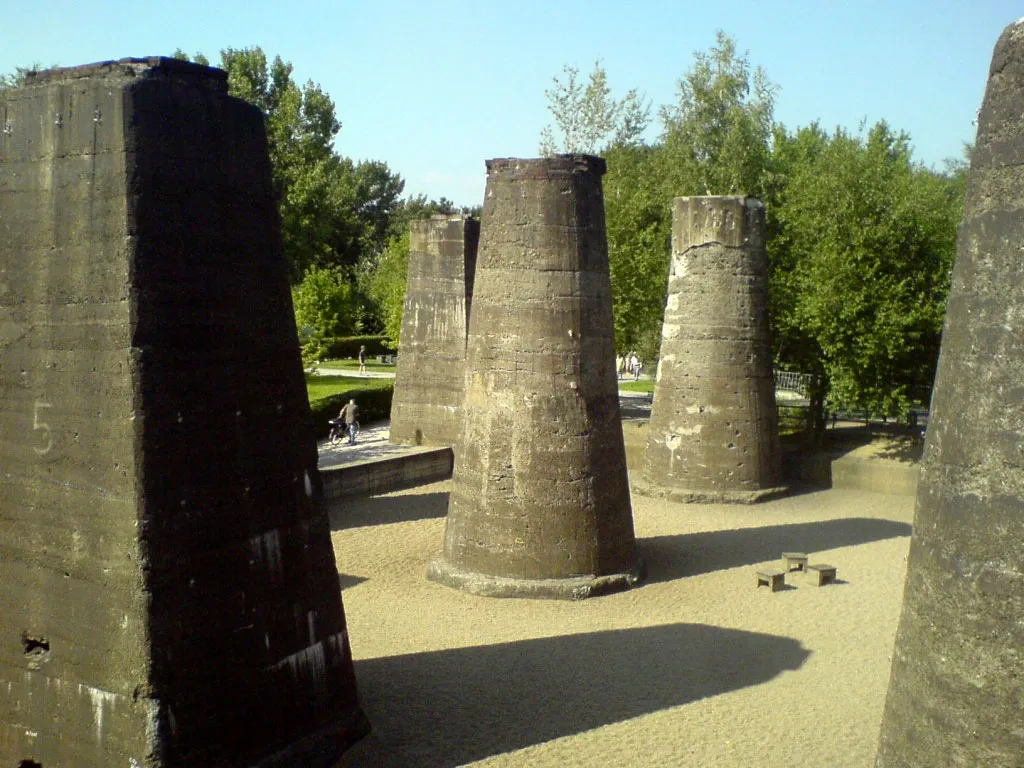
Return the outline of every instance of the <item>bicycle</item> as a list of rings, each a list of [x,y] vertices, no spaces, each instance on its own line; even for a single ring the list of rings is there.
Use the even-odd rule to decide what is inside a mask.
[[[340,419],[332,419],[328,421],[331,426],[328,438],[328,442],[333,445],[347,436],[346,424]]]

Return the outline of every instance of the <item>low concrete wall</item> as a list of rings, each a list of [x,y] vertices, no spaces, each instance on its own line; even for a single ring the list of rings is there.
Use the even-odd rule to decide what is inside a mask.
[[[911,462],[861,457],[857,452],[837,457],[820,454],[807,455],[795,450],[787,450],[783,457],[783,471],[788,481],[815,486],[862,490],[897,495],[915,495],[920,470],[918,462]],[[321,470],[327,504],[344,497],[372,495],[448,479],[452,476],[454,458],[453,449],[446,447],[412,452],[395,457],[368,461]],[[635,472],[641,469],[647,429],[646,421],[626,421],[622,424],[628,469]]]
[[[329,508],[333,501],[344,497],[372,495],[451,478],[455,455],[450,447],[439,448],[407,453],[399,456],[367,461],[321,470],[325,500]]]
[[[808,454],[794,448],[783,448],[782,469],[787,482],[820,487],[860,490],[897,495],[915,495],[920,471],[919,462],[879,457],[877,447],[863,446],[848,453],[838,455],[823,453]],[[648,426],[647,420],[624,420],[623,429],[628,468],[633,473],[641,470]]]
[[[918,462],[904,462],[893,460],[860,458],[855,456],[845,456],[831,461],[832,488],[855,489],[898,495],[916,495],[920,469]]]

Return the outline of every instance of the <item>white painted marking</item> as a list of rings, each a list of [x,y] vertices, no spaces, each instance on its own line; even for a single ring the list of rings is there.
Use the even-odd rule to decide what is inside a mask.
[[[40,431],[43,433],[37,436],[41,441],[41,445],[33,447],[34,452],[41,456],[46,454],[52,449],[52,439],[50,426],[46,423],[40,421],[40,410],[52,408],[52,404],[45,402],[41,400],[37,400],[34,405],[33,416],[33,432]]]
[[[96,735],[97,741],[102,741],[105,709],[106,706],[112,706],[120,696],[114,693],[80,683],[77,688],[80,694],[84,693],[88,695],[90,699],[93,711],[94,722],[96,727]]]
[[[270,667],[274,669],[282,669],[288,667],[293,677],[297,678],[301,674],[311,678],[316,692],[323,692],[326,687],[325,683],[326,663],[323,642],[317,642],[301,650],[282,659]]]

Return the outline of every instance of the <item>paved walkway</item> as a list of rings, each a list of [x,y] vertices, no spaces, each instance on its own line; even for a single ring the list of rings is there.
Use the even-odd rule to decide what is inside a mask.
[[[331,443],[325,440],[318,442],[319,458],[320,469],[366,461],[372,461],[425,450],[414,446],[396,445],[389,442],[390,421],[383,421],[369,426],[359,432],[355,444],[349,444],[347,438]]]
[[[432,448],[390,444],[389,440],[390,436],[390,420],[373,424],[360,431],[355,444],[350,445],[346,438],[331,444],[326,439],[318,442],[319,458],[320,469],[366,461],[377,460],[430,449]],[[649,418],[651,405],[650,395],[644,393],[620,392],[620,407],[623,419]]]

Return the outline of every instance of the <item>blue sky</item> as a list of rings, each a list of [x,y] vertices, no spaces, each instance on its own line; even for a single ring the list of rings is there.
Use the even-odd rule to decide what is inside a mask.
[[[316,80],[335,102],[343,127],[336,148],[352,158],[384,160],[406,180],[406,191],[473,205],[482,201],[487,157],[536,156],[540,129],[549,122],[544,91],[567,63],[587,73],[600,58],[616,96],[636,86],[656,105],[673,103],[677,79],[692,67],[694,51],[708,49],[722,28],[779,87],[775,117],[792,129],[817,119],[827,129],[883,120],[910,134],[917,159],[931,165],[961,154],[962,142],[974,139],[973,121],[983,94],[993,46],[1004,27],[1024,14],[1024,4],[1007,0],[845,0],[747,2],[558,0],[509,2],[350,1],[273,3],[266,0],[157,3],[112,1],[0,0],[0,73],[34,62],[72,66],[106,59],[202,51],[215,62],[222,48],[256,45],[293,63],[297,81]]]

